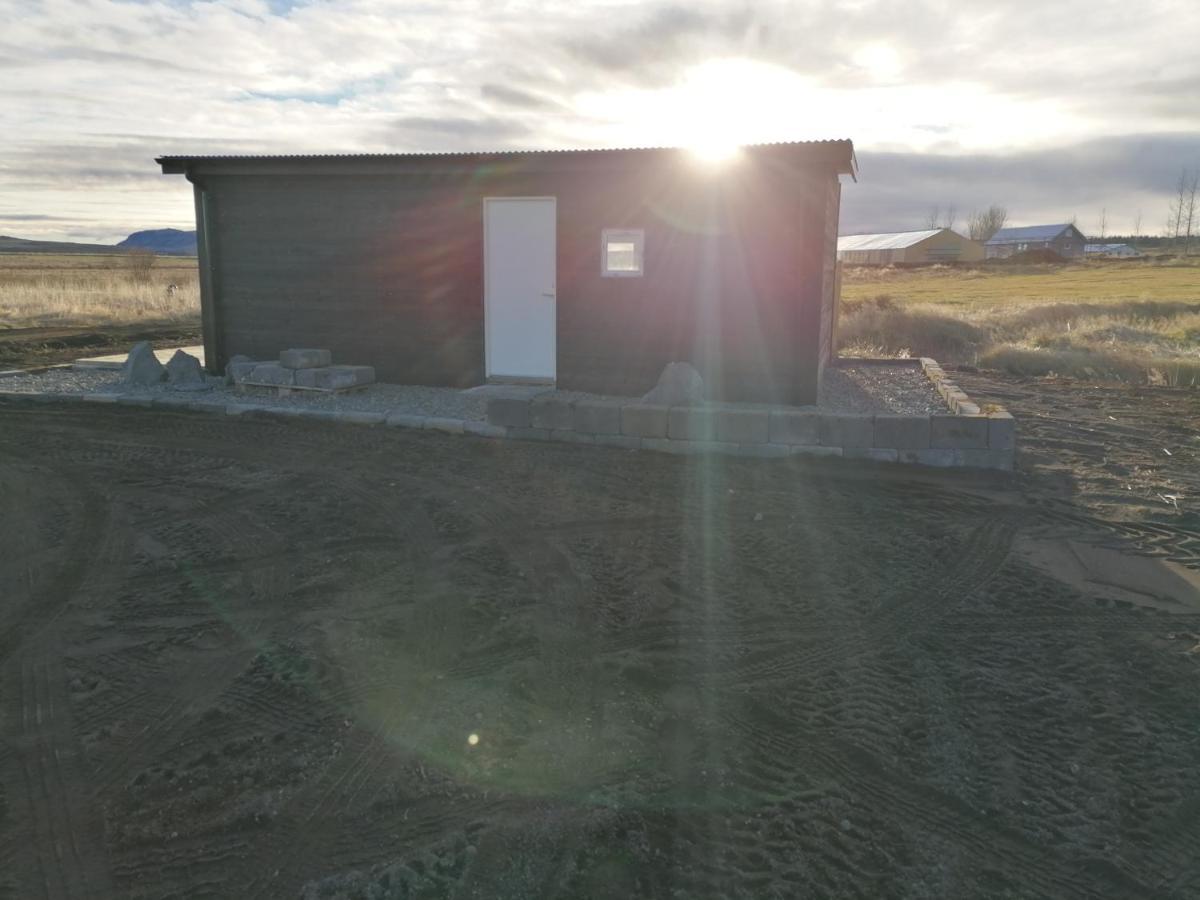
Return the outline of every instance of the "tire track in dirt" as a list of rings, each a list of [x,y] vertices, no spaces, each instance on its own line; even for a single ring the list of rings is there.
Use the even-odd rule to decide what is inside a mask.
[[[1090,898],[1108,893],[1119,882],[1125,897],[1155,898],[1153,890],[1101,860],[1070,861],[1053,857],[1047,848],[1002,824],[989,820],[964,801],[933,786],[911,780],[886,766],[865,748],[849,742],[799,730],[779,714],[758,701],[751,701],[747,715],[725,712],[721,717],[733,732],[742,735],[772,761],[772,768],[782,771],[790,769],[784,761],[802,756],[815,773],[831,777],[870,807],[886,809],[969,852],[975,858],[974,870],[987,868],[1005,872],[1049,896],[1060,898]],[[770,796],[770,769],[760,773],[761,796]]]
[[[27,884],[28,893],[54,897],[113,896],[108,857],[103,841],[103,826],[89,798],[83,753],[75,737],[62,662],[62,645],[53,631],[35,637],[7,667],[6,684],[17,684],[19,694],[12,718],[20,727],[14,745],[28,810],[23,822],[40,874],[38,887]]]
[[[768,652],[768,658],[735,667],[726,677],[735,685],[748,687],[813,672],[837,662],[877,654],[899,641],[908,639],[934,626],[946,613],[948,606],[981,590],[1005,563],[1017,526],[1010,515],[989,517],[970,533],[947,571],[939,571],[931,582],[913,587],[906,596],[867,619],[860,630],[850,633],[826,635],[819,641],[808,641],[785,652]]]

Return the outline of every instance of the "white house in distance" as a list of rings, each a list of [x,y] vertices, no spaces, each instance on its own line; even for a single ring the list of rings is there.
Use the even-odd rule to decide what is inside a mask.
[[[1010,257],[1018,253],[1036,250],[1049,250],[1065,258],[1079,258],[1084,256],[1085,237],[1073,224],[1064,224],[1013,227],[1000,229],[985,245],[987,259]]]
[[[1101,258],[1135,258],[1143,256],[1138,250],[1126,243],[1090,243],[1085,245],[1085,256]]]
[[[840,262],[851,264],[901,264],[981,261],[984,257],[983,246],[947,228],[907,232],[840,236],[838,240],[837,257]]]

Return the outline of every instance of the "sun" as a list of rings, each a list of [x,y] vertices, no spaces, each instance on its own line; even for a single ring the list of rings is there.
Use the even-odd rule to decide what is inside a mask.
[[[691,140],[685,147],[700,161],[707,164],[716,165],[726,163],[738,156],[741,150],[741,144],[722,135],[710,135]]]

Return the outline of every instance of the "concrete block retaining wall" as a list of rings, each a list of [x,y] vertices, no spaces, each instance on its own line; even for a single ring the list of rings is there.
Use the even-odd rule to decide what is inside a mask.
[[[725,405],[671,407],[618,398],[574,398],[551,391],[524,398],[498,397],[488,400],[486,421],[435,417],[400,411],[390,413],[296,407],[278,408],[213,400],[200,396],[151,396],[133,394],[0,392],[0,396],[35,401],[73,400],[147,407],[177,407],[235,415],[256,414],[328,420],[357,424],[415,428],[493,438],[581,443],[624,449],[641,449],[680,454],[716,453],[763,458],[794,456],[829,456],[940,467],[964,467],[1009,470],[1013,469],[1016,433],[1014,417],[998,406],[985,409],[971,402],[934,360],[922,359],[919,363],[947,403],[947,413],[934,415],[856,414],[793,408],[771,408]]]
[[[529,399],[493,398],[487,406],[488,423],[511,438],[600,444],[680,454],[719,453],[758,457],[819,455],[946,467],[966,467],[1012,470],[1015,446],[1015,420],[1001,408],[980,409],[947,375],[933,359],[906,362],[888,361],[879,364],[920,365],[948,406],[945,414],[921,415],[841,413],[807,409],[750,407],[736,405],[666,406],[612,398],[577,400],[552,390]]]

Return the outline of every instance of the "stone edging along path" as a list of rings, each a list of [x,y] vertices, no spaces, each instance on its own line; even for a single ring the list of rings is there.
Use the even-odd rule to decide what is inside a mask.
[[[566,442],[684,454],[715,453],[762,458],[798,455],[827,456],[943,467],[966,467],[1012,471],[1015,452],[1015,420],[1000,407],[979,408],[932,359],[924,358],[918,362],[948,406],[946,414],[922,415],[850,413],[786,407],[764,408],[735,405],[669,406],[643,403],[633,398],[572,398],[551,390],[525,398],[493,397],[487,403],[487,421],[427,416],[404,411],[376,412],[269,406],[223,402],[196,395],[156,395],[108,393],[37,393],[0,391],[0,397],[33,401],[77,401],[159,408],[178,408],[232,415],[254,414],[423,429],[496,438]],[[876,364],[916,365],[918,361],[887,360]]]

